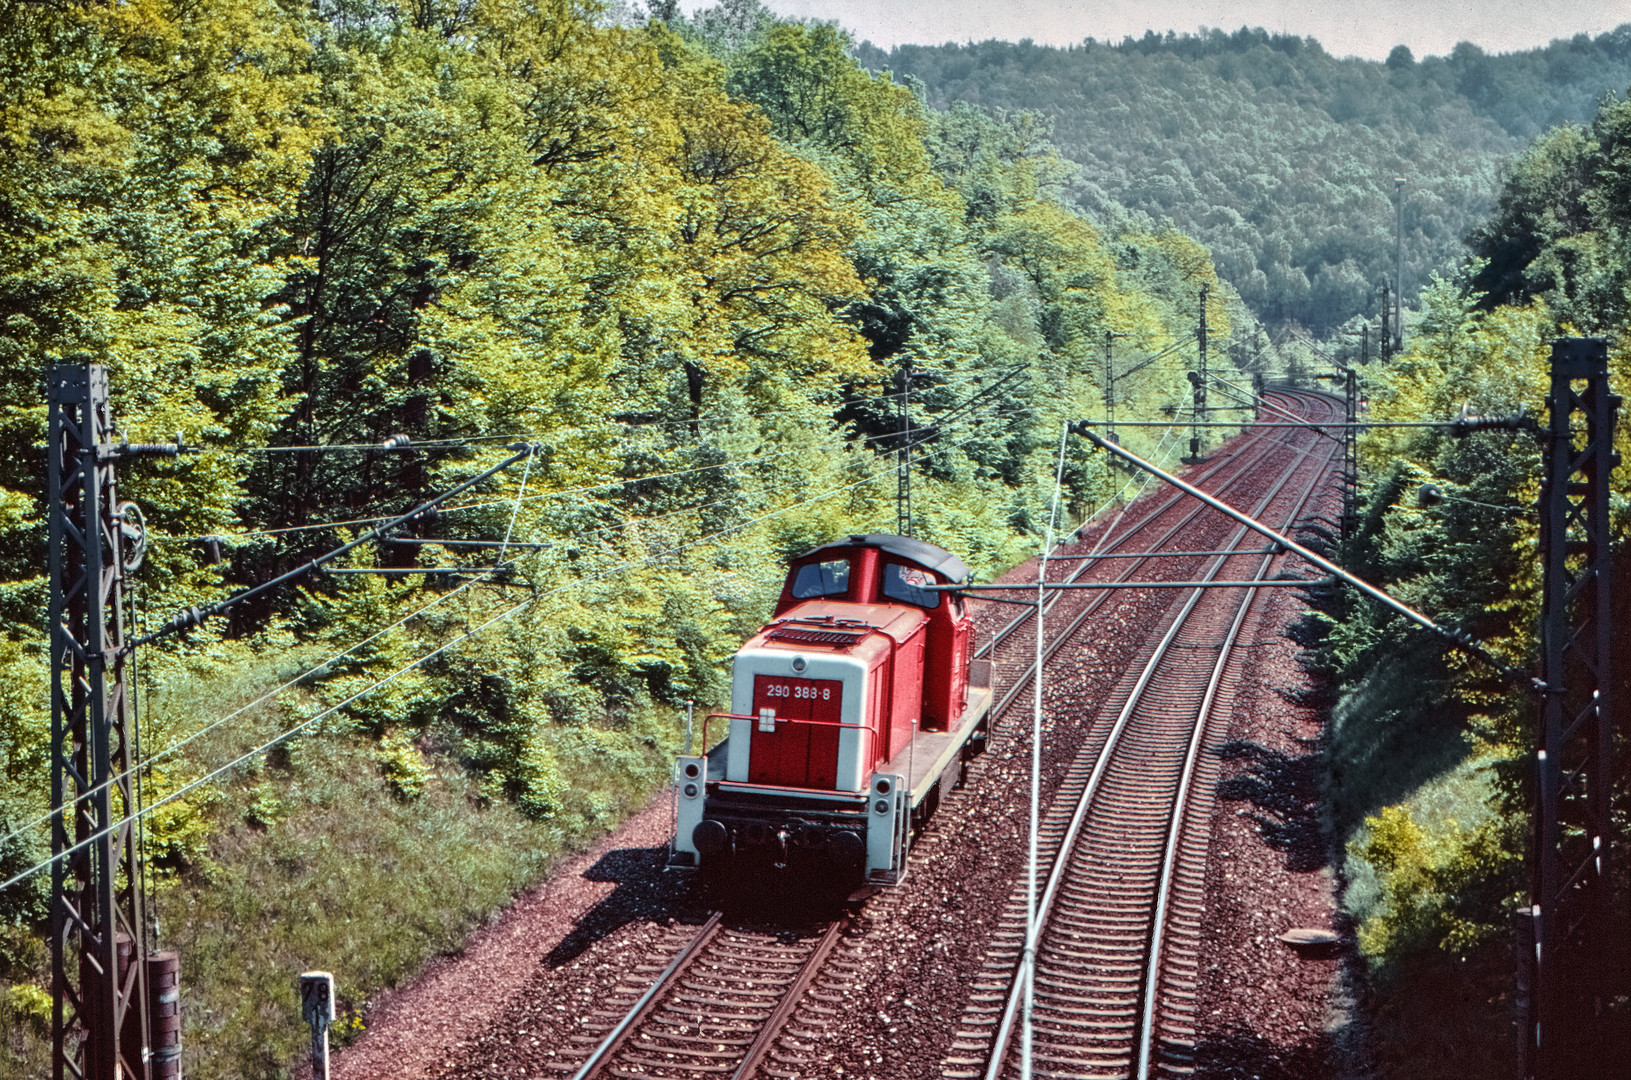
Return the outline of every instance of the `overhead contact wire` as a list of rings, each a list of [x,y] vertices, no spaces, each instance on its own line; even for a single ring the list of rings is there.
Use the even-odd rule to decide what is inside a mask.
[[[126,825],[182,797],[206,783],[234,769],[242,763],[290,738],[337,711],[410,672],[456,645],[544,599],[587,585],[601,582],[622,573],[649,565],[650,558],[629,561],[598,575],[573,581],[530,597],[434,649],[381,679],[253,749],[143,808],[138,814],[128,815],[70,847],[0,883],[2,891],[107,836]],[[733,534],[801,507],[856,489],[895,472],[895,465],[889,465],[851,484],[839,486],[742,523],[657,553],[653,558],[672,556]],[[41,819],[47,821],[59,814],[60,809]]]
[[[483,583],[485,576],[463,582],[421,607],[346,649],[327,658],[277,687],[160,751],[138,765],[111,777],[85,793],[87,797],[143,768],[149,768],[225,723],[297,686],[389,632],[398,628],[472,587]],[[650,517],[634,518],[620,524],[580,533],[575,537],[551,542],[547,547],[562,546],[584,536],[616,531],[714,507],[732,501],[728,498],[685,507]],[[50,821],[55,813],[48,813],[19,827],[0,839],[4,844]],[[515,562],[500,558],[489,573]],[[1012,415],[1006,411],[989,414],[995,418]],[[952,445],[959,448],[972,438]]]
[[[526,497],[528,501],[607,490],[654,480],[667,479],[736,466],[761,464],[794,454],[810,453],[811,447],[794,447],[755,459],[726,461],[708,465],[631,477],[619,477],[597,484],[537,493]],[[356,525],[365,525],[391,520],[392,514],[248,531],[247,532],[209,535],[224,540],[280,535]],[[510,499],[498,499],[441,508],[442,514],[508,504]],[[839,443],[822,443],[816,449],[844,452],[857,444],[855,439]],[[882,435],[867,436],[857,441],[861,446],[897,437],[898,433],[887,433]],[[158,541],[174,540],[195,541],[210,538],[204,535],[186,537],[154,537]],[[970,418],[936,422],[925,429],[933,431],[944,425],[961,424]],[[931,440],[913,443],[914,447]]]

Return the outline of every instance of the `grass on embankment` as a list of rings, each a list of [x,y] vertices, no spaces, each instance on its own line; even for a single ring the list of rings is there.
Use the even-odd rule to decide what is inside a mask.
[[[545,874],[552,864],[644,805],[669,761],[661,741],[611,753],[591,729],[564,729],[556,752],[571,787],[553,820],[533,821],[452,758],[409,744],[385,755],[374,740],[347,732],[298,737],[226,779],[216,797],[201,804],[206,851],[180,872],[157,877],[155,909],[162,948],[179,950],[182,961],[185,1074],[197,1080],[282,1080],[307,1043],[296,992],[299,972],[318,968],[334,972],[340,1015],[331,1036],[341,1046],[362,1031],[361,1007],[370,995],[408,979],[434,955],[456,951],[471,929]],[[0,1076],[26,1078],[49,1076],[49,1002],[42,947],[34,986],[0,987]],[[154,713],[218,714],[284,678],[263,668],[249,676],[196,677]],[[224,762],[290,725],[281,710],[262,708],[188,749],[198,761]],[[405,798],[398,778],[405,755],[417,765],[418,794]],[[643,720],[655,728],[667,720],[648,714]]]
[[[1506,1080],[1514,1068],[1513,949],[1506,909],[1522,885],[1520,835],[1493,813],[1494,762],[1468,733],[1463,711],[1444,704],[1450,694],[1432,652],[1404,650],[1382,658],[1369,672],[1342,690],[1332,710],[1327,739],[1327,812],[1345,883],[1343,909],[1356,925],[1363,967],[1360,973],[1365,1055],[1388,1080],[1434,1080],[1448,1076]]]

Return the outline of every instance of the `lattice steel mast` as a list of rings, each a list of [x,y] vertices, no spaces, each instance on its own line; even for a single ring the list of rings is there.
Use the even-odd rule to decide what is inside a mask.
[[[50,596],[48,614],[52,692],[52,851],[51,949],[53,988],[53,1076],[105,1080],[147,1077],[148,1028],[144,928],[132,778],[133,738],[127,723],[124,588],[126,526],[140,520],[118,502],[114,465],[121,448],[115,445],[106,369],[98,364],[58,366],[50,375],[48,465]]]
[[[1613,703],[1609,495],[1611,474],[1619,459],[1612,446],[1620,398],[1609,392],[1606,340],[1575,338],[1553,342],[1549,426],[1543,431],[1543,479],[1539,505],[1542,607],[1530,908],[1520,926],[1524,1076],[1544,1080],[1573,1074],[1591,1053],[1602,1020],[1593,1000],[1604,993],[1598,982],[1608,926],[1610,894],[1608,873]]]

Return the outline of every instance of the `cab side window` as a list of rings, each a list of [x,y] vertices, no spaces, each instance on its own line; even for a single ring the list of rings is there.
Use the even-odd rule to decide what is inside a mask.
[[[882,592],[887,597],[928,609],[938,608],[941,600],[941,593],[925,587],[935,584],[933,576],[925,571],[892,563],[888,563],[883,568]]]
[[[796,600],[847,594],[849,586],[850,563],[841,559],[803,565],[797,570],[792,587],[792,595]]]

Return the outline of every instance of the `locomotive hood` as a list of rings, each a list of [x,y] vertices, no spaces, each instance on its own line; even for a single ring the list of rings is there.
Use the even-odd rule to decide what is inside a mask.
[[[871,632],[880,632],[897,643],[905,641],[928,620],[922,611],[908,607],[866,604],[836,603],[818,600],[801,603],[778,618],[743,646],[744,650],[767,647],[794,649],[813,644],[841,647],[849,646]]]

